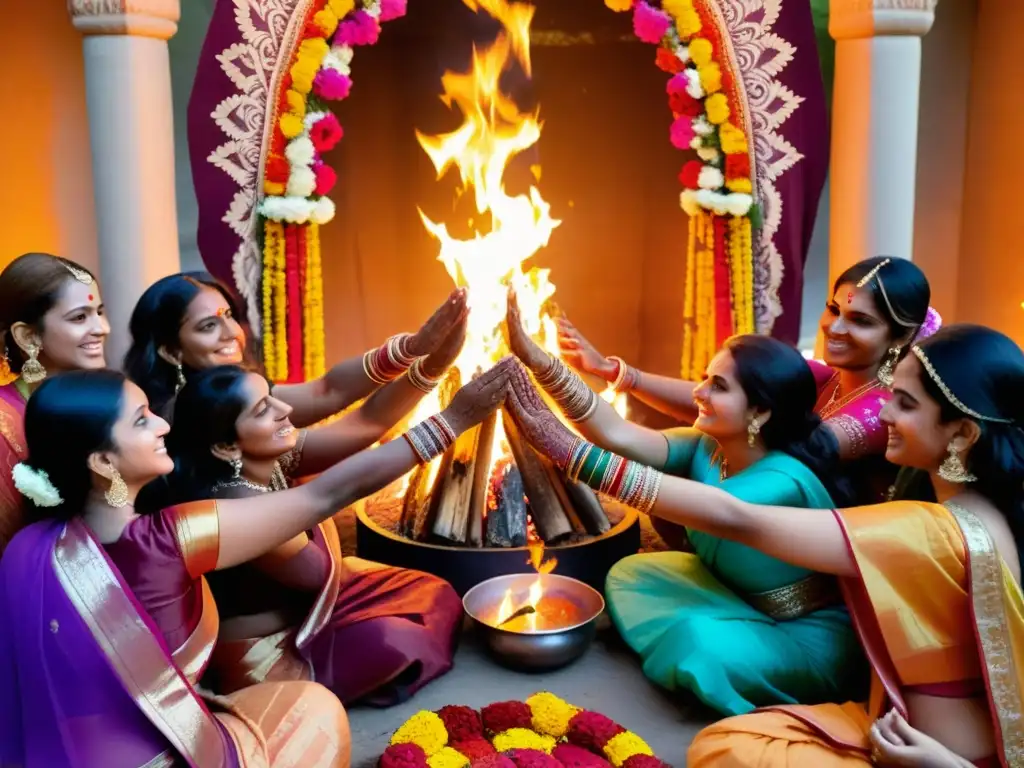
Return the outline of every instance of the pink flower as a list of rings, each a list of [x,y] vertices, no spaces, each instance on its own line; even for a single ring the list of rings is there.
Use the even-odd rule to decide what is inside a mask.
[[[929,307],[927,311],[925,320],[920,329],[917,336],[917,340],[922,340],[933,335],[942,327],[943,323],[942,317],[933,307]]]
[[[350,14],[338,27],[334,40],[335,45],[341,44],[350,46],[369,45],[375,44],[379,38],[380,28],[378,21],[363,10],[359,10]]]
[[[313,167],[316,183],[314,193],[319,196],[323,196],[328,194],[336,184],[337,178],[336,172],[328,165],[321,163]]]
[[[399,18],[405,16],[407,11],[407,0],[381,0],[379,21],[384,22]]]
[[[335,115],[328,113],[311,126],[309,135],[314,147],[319,154],[330,150],[343,138],[343,130]]]
[[[333,69],[327,67],[319,70],[316,75],[313,82],[313,91],[316,96],[326,100],[341,100],[349,97],[352,82],[349,77]]]
[[[634,8],[633,25],[636,36],[642,41],[653,44],[659,44],[668,31],[671,25],[671,17],[666,13],[653,7],[646,2],[641,1],[636,4]]]
[[[690,117],[684,115],[675,119],[670,128],[670,138],[671,142],[677,149],[686,150],[690,149],[691,142],[695,135],[692,125],[692,121]]]

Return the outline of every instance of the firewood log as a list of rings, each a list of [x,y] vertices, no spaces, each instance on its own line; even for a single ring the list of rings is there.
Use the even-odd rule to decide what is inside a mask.
[[[588,534],[596,536],[604,533],[611,529],[611,524],[598,496],[590,487],[582,483],[563,477],[566,488],[576,513]]]
[[[495,508],[488,511],[486,530],[486,545],[490,547],[518,547],[525,546],[527,541],[527,521],[528,513],[526,497],[520,470],[514,464],[510,463],[497,481],[496,500]]]
[[[459,436],[451,450],[452,458],[444,475],[438,477],[438,503],[431,530],[432,536],[463,545],[466,541],[468,519],[472,497],[476,462],[476,448],[480,427],[477,426]]]
[[[492,452],[497,416],[496,411],[482,422],[479,428],[476,442],[474,476],[472,480],[470,504],[467,513],[467,528],[465,538],[467,546],[479,547],[483,545],[484,529],[484,517],[486,509],[492,457]]]
[[[573,534],[573,530],[565,510],[536,451],[523,438],[510,414],[506,410],[502,415],[507,439],[522,477],[526,495],[529,501],[531,515],[538,534],[546,543],[552,543]]]

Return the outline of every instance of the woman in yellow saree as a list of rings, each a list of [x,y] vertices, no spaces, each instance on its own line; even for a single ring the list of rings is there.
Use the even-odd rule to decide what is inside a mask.
[[[575,477],[650,514],[747,544],[790,563],[837,576],[872,669],[872,691],[867,705],[774,706],[721,721],[704,730],[689,748],[689,767],[826,768],[874,764],[952,766],[1024,764],[1024,728],[1021,697],[1024,686],[1024,601],[1021,596],[1018,540],[1024,531],[1024,354],[1008,337],[984,327],[959,325],[944,330],[917,345],[896,370],[893,398],[881,414],[889,429],[888,460],[928,473],[938,503],[901,501],[837,511],[832,516],[809,510],[751,505],[709,486],[667,476],[595,448],[567,431],[542,404],[524,372],[516,372],[508,404],[532,442]]]

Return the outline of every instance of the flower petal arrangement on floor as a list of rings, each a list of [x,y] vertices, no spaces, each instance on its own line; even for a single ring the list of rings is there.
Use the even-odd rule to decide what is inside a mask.
[[[446,706],[434,712],[422,710],[404,723],[393,735],[379,762],[379,768],[542,768],[668,768],[641,738],[603,715],[576,707],[548,692],[539,692],[523,701],[508,701],[491,704],[478,711],[465,706]]]

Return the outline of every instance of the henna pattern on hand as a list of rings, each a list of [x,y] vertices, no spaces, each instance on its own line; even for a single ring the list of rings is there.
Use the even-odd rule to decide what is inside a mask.
[[[514,358],[510,356],[503,359],[493,367],[466,384],[455,394],[450,405],[442,414],[447,422],[458,435],[481,422],[505,403],[510,375],[518,366]]]
[[[408,337],[405,343],[405,352],[412,357],[420,357],[428,355],[436,350],[445,340],[453,329],[462,318],[466,310],[467,295],[465,289],[459,288],[452,292],[446,300],[431,316],[417,332]]]
[[[455,361],[462,349],[466,338],[468,315],[468,310],[464,310],[459,320],[438,347],[423,360],[422,367],[423,373],[432,378],[440,378]]]
[[[549,458],[560,468],[565,469],[573,444],[577,438],[552,412],[541,398],[527,372],[519,365],[511,374],[507,405],[520,429],[534,447]]]
[[[551,356],[528,335],[523,324],[519,307],[515,293],[510,290],[508,294],[507,316],[506,321],[508,342],[511,350],[526,366],[536,373],[540,373],[551,366]]]

